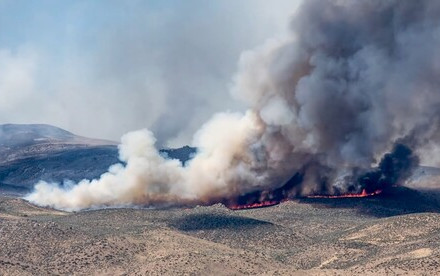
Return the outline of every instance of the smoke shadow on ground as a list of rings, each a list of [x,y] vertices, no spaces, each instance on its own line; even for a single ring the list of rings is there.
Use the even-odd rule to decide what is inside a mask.
[[[233,216],[224,214],[192,214],[170,221],[168,225],[181,231],[190,231],[207,230],[228,229],[247,228],[251,228],[260,226],[265,225],[273,225],[272,223],[255,219],[237,216]]]
[[[347,208],[354,209],[363,214],[381,218],[407,214],[429,212],[440,213],[440,189],[420,190],[415,190],[403,187],[395,187],[377,196],[364,198],[343,198],[337,199],[313,198],[305,198],[297,200],[297,202],[310,204],[317,208]]]

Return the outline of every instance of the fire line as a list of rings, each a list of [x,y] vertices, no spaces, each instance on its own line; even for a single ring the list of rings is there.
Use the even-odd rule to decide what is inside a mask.
[[[352,193],[337,195],[312,195],[306,196],[306,198],[313,199],[333,199],[354,198],[363,198],[376,196],[382,193],[382,190],[377,190],[373,192],[368,193],[364,188],[361,193]],[[226,207],[232,210],[237,210],[252,209],[268,207],[274,206],[291,199],[284,199],[282,200],[268,200],[260,202],[249,203],[245,204],[225,204]]]

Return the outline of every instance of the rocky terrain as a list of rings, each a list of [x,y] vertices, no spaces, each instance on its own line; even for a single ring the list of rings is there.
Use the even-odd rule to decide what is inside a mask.
[[[59,181],[99,176],[110,165],[118,161],[116,143],[79,137],[63,130],[43,125],[2,125],[0,129],[0,241],[0,275],[262,275],[431,275],[440,274],[440,191],[438,183],[439,169],[422,167],[417,170],[409,184],[412,188],[397,187],[376,197],[332,199],[303,198],[266,208],[232,211],[221,205],[188,209],[107,209],[68,213],[32,205],[20,198],[40,179]],[[186,162],[196,150],[189,147],[161,151],[165,156]],[[420,182],[429,184],[422,189]]]

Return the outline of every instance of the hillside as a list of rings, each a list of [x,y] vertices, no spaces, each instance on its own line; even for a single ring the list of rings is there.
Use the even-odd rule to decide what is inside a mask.
[[[87,138],[75,135],[65,130],[49,125],[23,125],[7,124],[0,126],[0,192],[20,194],[27,192],[40,180],[61,183],[65,180],[79,181],[83,179],[92,179],[97,178],[113,164],[119,163],[117,142]],[[184,147],[180,149],[166,149],[160,150],[165,156],[186,162],[195,150],[189,147]]]
[[[0,265],[1,272],[10,275],[78,274],[83,275],[243,275],[334,275],[435,275],[440,273],[440,221],[438,195],[430,195],[402,188],[390,194],[372,198],[354,199],[306,199],[287,202],[270,208],[235,211],[231,211],[220,205],[190,209],[116,209],[94,210],[76,213],[66,213],[33,206],[23,200],[0,196]]]
[[[8,275],[42,275],[53,274],[170,275],[182,274],[195,275],[351,275],[355,274],[378,275],[398,274],[407,275],[421,274],[432,275],[440,273],[440,193],[437,183],[440,169],[420,166],[408,183],[419,191],[402,187],[392,189],[376,197],[335,199],[315,198],[301,198],[268,208],[232,211],[220,204],[208,207],[160,209],[107,209],[68,213],[35,206],[13,195],[24,195],[40,180],[61,182],[66,179],[77,180],[97,177],[118,160],[117,144],[113,142],[80,137],[61,129],[45,125],[2,125],[0,134],[0,234],[0,271]],[[160,152],[167,158],[179,159],[184,164],[195,152],[194,148],[185,147],[178,149],[164,149]],[[423,183],[429,184],[421,189]]]

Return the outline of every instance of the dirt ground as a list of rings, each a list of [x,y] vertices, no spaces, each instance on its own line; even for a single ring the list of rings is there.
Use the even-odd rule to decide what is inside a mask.
[[[302,199],[267,208],[238,211],[232,211],[221,205],[188,209],[110,209],[68,213],[34,206],[18,198],[7,196],[0,196],[0,275],[56,275],[60,274],[93,275],[303,275],[387,275],[391,274],[408,275],[431,275],[440,274],[440,213],[439,196],[434,192],[418,192],[403,188],[382,196],[362,199]]]

